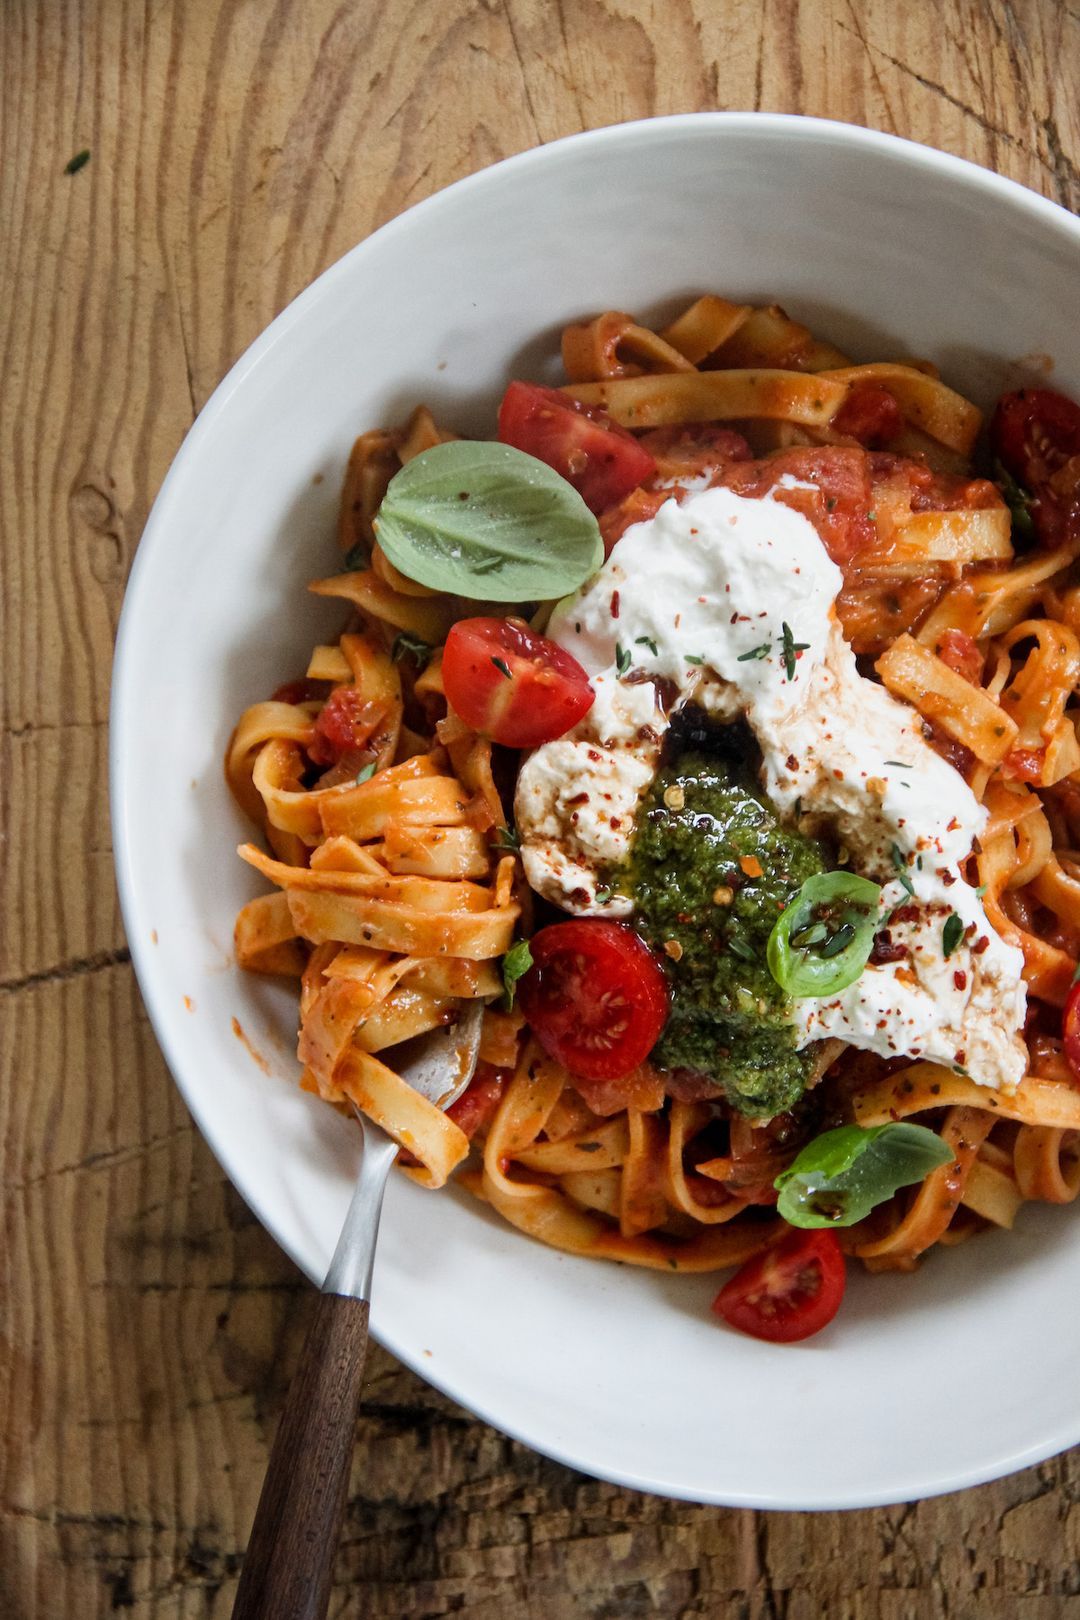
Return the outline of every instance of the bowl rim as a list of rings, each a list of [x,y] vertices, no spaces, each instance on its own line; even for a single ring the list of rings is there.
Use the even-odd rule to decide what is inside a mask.
[[[137,688],[133,643],[143,601],[152,584],[152,556],[169,525],[183,466],[213,432],[240,386],[315,304],[330,295],[376,238],[382,243],[410,227],[416,217],[452,208],[462,192],[481,189],[508,173],[524,174],[580,150],[649,144],[658,138],[710,129],[719,136],[752,134],[842,146],[906,164],[1020,208],[1080,246],[1080,220],[1059,203],[974,162],[917,141],[850,123],[796,114],[746,111],[701,111],[619,122],[579,132],[521,151],[456,180],[389,219],[355,244],[298,293],[241,353],[204,404],[177,449],[148,515],[128,577],[115,639],[109,718],[108,770],[113,855],[122,919],[138,986],[160,1051],[198,1130],[224,1172],[245,1198],[244,1156],[230,1136],[217,1132],[189,1081],[182,1043],[172,1039],[164,1008],[165,985],[159,979],[135,874],[129,826],[134,814],[134,783],[124,744]],[[385,1347],[416,1374],[499,1431],[567,1467],[633,1490],[709,1505],[783,1511],[855,1510],[891,1505],[905,1498],[879,1491],[825,1490],[817,1502],[785,1500],[783,1492],[707,1493],[620,1467],[593,1473],[593,1465],[524,1424],[509,1423],[432,1364],[422,1364],[413,1346],[402,1342],[380,1322],[375,1301],[372,1332]],[[1080,1405],[1073,1420],[1050,1440],[1008,1450],[977,1466],[930,1474],[918,1487],[919,1500],[982,1484],[1051,1458],[1080,1441]],[[273,1239],[318,1288],[321,1283],[288,1235],[261,1211],[256,1216]]]

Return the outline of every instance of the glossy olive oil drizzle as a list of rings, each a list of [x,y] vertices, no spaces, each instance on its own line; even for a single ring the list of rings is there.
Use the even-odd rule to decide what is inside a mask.
[[[782,824],[758,787],[750,768],[724,747],[712,753],[692,747],[659,772],[641,807],[628,876],[635,897],[635,926],[662,957],[672,989],[671,1014],[652,1057],[665,1070],[687,1070],[713,1079],[735,1109],[753,1117],[767,1117],[790,1108],[806,1088],[814,1054],[796,1051],[790,1000],[772,977],[766,964],[766,945],[775,920],[810,875],[826,870],[828,862],[823,845]]]

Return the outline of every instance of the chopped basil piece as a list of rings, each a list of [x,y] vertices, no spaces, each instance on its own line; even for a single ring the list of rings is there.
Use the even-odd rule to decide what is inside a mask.
[[[430,660],[433,650],[430,644],[405,632],[401,632],[396,637],[392,646],[391,657],[396,662],[401,662],[407,657],[414,658],[418,665],[425,666]]]
[[[373,777],[376,770],[376,766],[375,762],[370,762],[362,767],[356,776],[355,781],[356,786],[362,785]]]
[[[623,676],[630,670],[632,663],[632,656],[629,650],[617,644],[616,651],[616,665],[619,676]]]
[[[502,973],[505,995],[506,1010],[512,1010],[514,1004],[516,984],[532,967],[533,961],[530,946],[528,940],[520,940],[513,945],[502,959]]]
[[[744,661],[761,660],[768,656],[771,648],[771,642],[764,642],[753,648],[747,652],[738,656],[737,661]]]
[[[944,956],[947,960],[960,944],[963,938],[965,929],[962,919],[953,911],[945,921],[942,933],[942,946]]]
[[[656,642],[650,636],[640,636],[635,639],[635,645],[645,645],[654,657],[658,656],[658,647]]]
[[[891,847],[891,858],[899,881],[909,896],[914,897],[914,888],[909,874],[907,857],[897,844],[893,843]]]
[[[63,171],[65,175],[74,175],[89,163],[92,153],[87,149],[83,149],[74,155],[66,164]]]

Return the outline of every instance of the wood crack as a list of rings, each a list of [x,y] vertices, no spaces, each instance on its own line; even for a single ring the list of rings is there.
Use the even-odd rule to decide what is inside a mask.
[[[25,990],[66,981],[130,963],[131,957],[130,949],[126,946],[110,951],[102,951],[86,957],[73,960],[17,978],[0,981],[0,994],[12,995]]]
[[[528,77],[512,17],[509,0],[503,0],[502,8],[519,68],[526,103],[538,143],[544,143],[532,98]]]
[[[875,53],[904,75],[910,78],[922,88],[936,95],[963,115],[973,120],[993,139],[998,139],[1029,156],[1039,156],[1032,153],[1019,137],[995,124],[983,113],[954,94],[943,85],[921,73],[906,63],[881,48],[866,41],[860,33],[838,20],[836,27],[860,40],[868,54]]]
[[[1048,116],[1039,123],[1046,140],[1049,159],[1047,166],[1054,180],[1057,200],[1074,211],[1080,205],[1080,170],[1069,158],[1064,148],[1056,121],[1052,116]]]
[[[145,1141],[126,1146],[92,1152],[79,1160],[48,1168],[37,1175],[6,1187],[5,1194],[9,1196],[22,1193],[53,1179],[85,1170],[111,1169],[143,1157],[155,1148],[190,1134],[194,1128],[190,1120],[181,1126]]]
[[[168,278],[171,286],[176,309],[179,332],[184,360],[188,392],[191,408],[191,419],[193,423],[199,411],[196,395],[192,357],[187,334],[182,301],[174,264],[170,255],[167,259]]]
[[[105,729],[108,724],[107,717],[97,717],[90,720],[62,721],[56,722],[27,720],[13,725],[4,725],[3,735],[12,739],[19,739],[29,735],[89,730],[93,731]]]

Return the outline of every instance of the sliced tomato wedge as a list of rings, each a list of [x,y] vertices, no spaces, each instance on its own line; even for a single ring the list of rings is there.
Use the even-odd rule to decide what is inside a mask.
[[[557,643],[531,630],[523,620],[479,617],[456,622],[446,640],[442,665],[444,691],[449,704],[469,726],[498,743],[516,748],[531,748],[564,735],[587,713],[595,698],[585,669]]]
[[[470,1140],[481,1130],[489,1125],[500,1103],[508,1078],[507,1073],[481,1061],[466,1091],[446,1109],[446,1114]]]
[[[1017,748],[1010,751],[1001,763],[1000,768],[1001,775],[1006,779],[1036,784],[1041,783],[1045,766],[1045,748]]]
[[[982,676],[984,664],[984,656],[974,638],[966,632],[951,626],[944,631],[935,648],[937,655],[946,665],[973,685],[978,684]]]
[[[895,437],[903,430],[904,420],[898,403],[893,395],[884,385],[874,382],[865,382],[854,386],[829,424],[834,432],[855,438],[868,447],[881,447]]]
[[[1025,389],[1005,395],[998,401],[991,424],[991,439],[996,455],[1015,482],[1031,497],[1031,515],[1040,540],[1051,547],[1080,530],[1080,406],[1063,394],[1050,389]]]
[[[498,412],[498,439],[537,458],[553,468],[576,488],[591,511],[598,515],[654,473],[654,459],[629,432],[613,422],[604,410],[585,406],[556,389],[518,381],[510,383]]]
[[[355,686],[341,685],[334,688],[316,719],[313,739],[307,750],[313,762],[320,765],[335,765],[347,755],[365,748],[386,712],[386,705],[365,699]]]
[[[711,1308],[730,1325],[754,1337],[776,1343],[796,1342],[816,1334],[837,1315],[846,1284],[845,1262],[834,1232],[793,1230],[779,1242],[745,1264],[721,1289]]]
[[[1062,1024],[1062,1036],[1065,1056],[1070,1069],[1078,1084],[1080,1084],[1080,980],[1072,985],[1065,1003]]]
[[[662,1030],[668,1011],[668,990],[663,970],[646,945],[628,926],[599,919],[582,919],[553,924],[540,930],[530,941],[533,966],[519,983],[520,1005],[540,1044],[572,1073],[588,1080],[615,1080],[628,1076],[644,1062]]]

